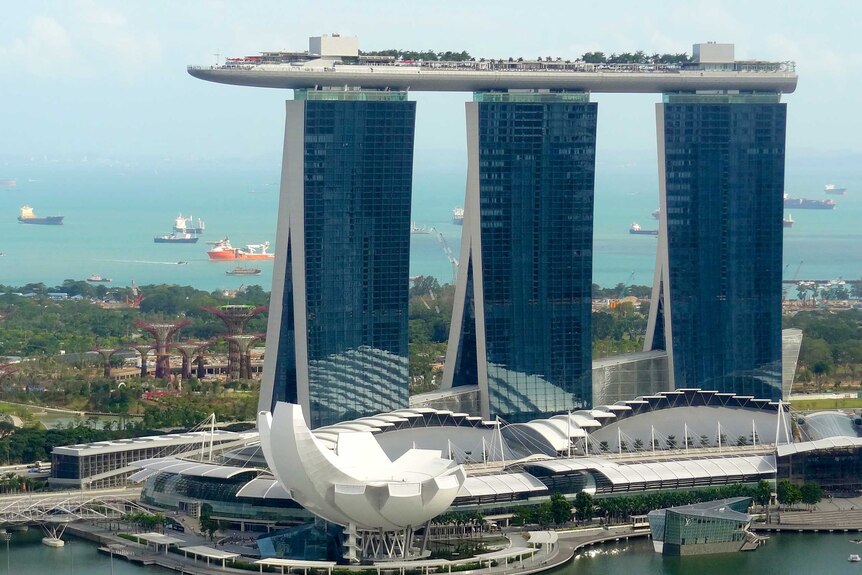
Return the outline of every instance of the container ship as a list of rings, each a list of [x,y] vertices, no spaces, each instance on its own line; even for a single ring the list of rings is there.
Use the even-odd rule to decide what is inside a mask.
[[[649,235],[658,236],[658,230],[650,229],[642,229],[639,224],[635,222],[630,226],[629,233],[635,235]]]
[[[196,235],[189,233],[174,232],[170,234],[154,237],[154,243],[196,243],[200,238]]]
[[[832,184],[828,184],[824,186],[824,193],[831,195],[846,195],[846,188],[840,187],[835,186],[837,185]]]
[[[785,194],[784,197],[784,208],[805,209],[834,209],[836,203],[832,199],[820,200],[816,200],[801,198],[792,198]]]
[[[463,225],[464,213],[464,209],[459,207],[454,209],[453,210],[452,223],[456,225]]]
[[[269,260],[274,259],[275,255],[267,252],[269,241],[262,244],[249,244],[242,248],[234,248],[230,243],[229,239],[227,238],[212,243],[213,248],[207,252],[208,255],[211,260],[220,261],[245,260]]]
[[[41,225],[62,225],[64,216],[57,216],[37,217],[33,208],[27,205],[23,205],[20,210],[20,214],[18,218],[19,223]]]
[[[178,233],[200,235],[205,231],[205,222],[199,218],[198,219],[196,225],[192,216],[185,217],[181,213],[176,219],[173,227],[173,231]]]

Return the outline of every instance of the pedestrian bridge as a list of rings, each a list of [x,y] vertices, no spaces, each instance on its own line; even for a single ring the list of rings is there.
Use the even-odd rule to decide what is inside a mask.
[[[0,496],[0,527],[8,525],[66,523],[81,520],[115,520],[130,512],[148,511],[139,505],[140,488],[115,488],[91,490],[36,492]]]

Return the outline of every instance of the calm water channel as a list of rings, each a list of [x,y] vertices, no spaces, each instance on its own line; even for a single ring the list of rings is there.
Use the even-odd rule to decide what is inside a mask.
[[[850,540],[859,537],[856,533],[839,534],[813,533],[809,534],[790,533],[774,536],[761,548],[753,552],[680,558],[676,557],[664,557],[652,551],[652,542],[646,539],[610,546],[596,547],[585,552],[566,567],[557,571],[556,575],[675,575],[740,575],[757,574],[761,575],[814,574],[842,575],[862,573],[862,564],[847,562],[849,554],[862,554],[862,545],[852,544]]]
[[[862,573],[862,564],[846,562],[850,553],[860,553],[862,546],[850,542],[857,534],[793,534],[773,536],[765,546],[754,552],[681,558],[666,557],[653,553],[651,543],[645,539],[590,549],[552,575],[678,575],[817,574],[840,575]],[[66,538],[66,547],[54,550],[41,544],[42,535],[37,529],[24,533],[13,533],[9,557],[10,572],[6,570],[6,549],[0,542],[0,574],[107,575],[111,573],[110,558],[98,553],[95,544],[75,538]],[[113,565],[115,575],[165,575],[173,572],[154,567],[138,567],[115,558]]]
[[[72,537],[64,537],[66,544],[63,548],[49,548],[41,543],[42,534],[40,529],[32,529],[27,532],[13,532],[7,557],[5,544],[0,541],[0,575],[40,575],[44,574],[55,575],[110,575],[112,567],[110,557],[98,553],[96,544]],[[141,567],[116,558],[113,561],[113,575],[168,575],[176,572],[155,567]]]

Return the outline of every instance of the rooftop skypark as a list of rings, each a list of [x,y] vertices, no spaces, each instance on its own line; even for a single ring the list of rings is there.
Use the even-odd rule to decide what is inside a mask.
[[[687,53],[648,55],[642,51],[605,56],[603,52],[589,52],[575,60],[553,57],[490,59],[472,57],[468,52],[447,52],[391,50],[363,53],[358,48],[358,38],[334,36],[311,37],[308,50],[303,52],[263,52],[258,56],[228,58],[223,64],[209,67],[189,66],[188,72],[197,78],[228,84],[294,89],[357,88],[376,90],[462,91],[542,90],[629,93],[663,93],[708,91],[789,93],[795,90],[797,79],[794,62],[772,62],[756,60],[736,61],[732,44],[694,44],[691,58]]]

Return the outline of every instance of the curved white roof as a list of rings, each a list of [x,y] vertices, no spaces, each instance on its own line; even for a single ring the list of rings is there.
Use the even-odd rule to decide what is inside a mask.
[[[545,469],[554,473],[562,473],[576,471],[588,471],[597,473],[603,476],[614,485],[667,481],[775,474],[776,463],[774,455],[760,456],[728,457],[707,459],[658,461],[625,465],[598,458],[585,458],[563,459],[530,462],[529,465]]]
[[[223,479],[229,479],[244,473],[261,473],[266,470],[255,468],[246,468],[185,460],[173,458],[161,458],[134,462],[129,465],[140,468],[141,472],[137,472],[131,477],[138,476],[132,480],[141,481],[156,473],[164,472],[187,476],[206,477],[211,477]]]
[[[343,526],[352,525],[364,530],[398,530],[410,525],[419,525],[443,512],[452,503],[465,479],[464,469],[449,459],[443,459],[439,451],[412,448],[392,462],[370,432],[339,433],[335,452],[329,449],[307,428],[300,405],[278,402],[273,414],[260,412],[258,422],[262,446],[268,465],[278,480],[297,503],[326,520]],[[399,415],[411,415],[404,410]]]
[[[547,491],[547,487],[540,481],[528,473],[511,473],[507,474],[476,476],[471,476],[467,478],[458,493],[458,497],[480,497],[519,493],[539,493]]]

